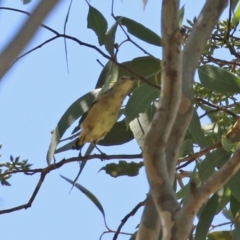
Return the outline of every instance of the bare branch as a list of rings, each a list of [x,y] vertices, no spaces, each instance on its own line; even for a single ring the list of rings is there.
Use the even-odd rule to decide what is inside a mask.
[[[147,200],[145,200],[141,202],[136,205],[131,211],[131,212],[126,215],[121,221],[121,223],[118,228],[115,234],[114,235],[113,240],[117,240],[117,238],[121,230],[121,229],[123,226],[131,216],[134,216],[139,209],[141,207],[145,205],[146,201]]]
[[[36,173],[41,173],[40,178],[37,185],[36,185],[35,189],[30,198],[28,202],[28,203],[12,208],[3,210],[0,210],[0,215],[2,214],[9,213],[11,212],[29,208],[32,204],[47,174],[59,168],[68,163],[86,160],[90,160],[98,158],[99,159],[104,159],[108,160],[113,159],[124,159],[122,158],[129,159],[142,158],[142,154],[126,155],[109,155],[95,154],[93,155],[81,157],[76,157],[67,159],[63,159],[63,160],[57,163],[50,165],[45,168],[42,168],[30,170],[17,170],[0,174],[0,178],[6,175],[20,173],[20,172],[24,173],[28,175],[32,175]]]
[[[21,210],[22,209],[26,209],[30,207],[31,207],[32,204],[37,194],[40,189],[43,182],[48,172],[44,171],[41,174],[40,178],[36,187],[35,188],[34,193],[33,191],[32,195],[29,200],[28,203],[12,208],[3,210],[0,210],[0,215],[3,214],[9,213],[15,211]]]
[[[93,49],[100,53],[103,57],[109,60],[110,60],[120,67],[124,69],[134,76],[146,83],[158,89],[160,89],[160,86],[153,83],[149,81],[145,78],[139,74],[131,70],[131,69],[124,65],[120,63],[118,63],[116,59],[104,53],[102,50],[95,46],[84,42],[74,37],[64,34],[62,34],[43,24],[41,24],[39,25],[57,35],[53,37],[40,44],[34,48],[25,53],[17,58],[17,55],[11,62],[11,66],[19,60],[19,59],[37,49],[40,48],[46,44],[58,38],[63,37],[64,39],[68,39],[72,40],[76,42],[80,45],[88,47]],[[27,12],[12,8],[0,7],[0,9],[15,11],[23,13],[29,16],[31,16],[31,14]],[[1,75],[1,67],[0,69],[0,77]],[[134,43],[132,40],[131,42],[134,44]],[[152,58],[156,59],[155,57]],[[1,61],[1,57],[0,59]]]
[[[178,160],[178,164],[179,164],[183,162],[188,162],[184,164],[183,164],[178,167],[177,166],[177,170],[178,170],[186,166],[198,158],[203,157],[201,156],[205,155],[211,151],[211,150],[222,147],[222,143],[221,142],[217,142],[219,143],[216,143],[210,146],[205,148],[200,151],[193,154],[189,156],[181,158]]]
[[[204,104],[216,109],[218,111],[222,111],[228,114],[233,117],[238,119],[239,117],[239,116],[231,111],[224,107],[213,104],[201,98],[195,98],[195,100],[199,101],[203,103],[204,103]]]
[[[190,198],[182,210],[182,214],[186,216],[188,216],[195,215],[211,194],[215,192],[222,186],[239,170],[240,166],[240,148],[239,148],[230,159],[201,186],[193,191]]]
[[[37,30],[41,23],[48,14],[55,6],[58,2],[58,0],[42,0],[36,8],[33,13],[26,22],[17,35],[12,41],[5,49],[0,56],[0,79],[2,78],[11,66],[13,62],[19,54],[31,39]]]
[[[7,10],[16,12],[23,13],[29,16],[30,16],[32,15],[28,12],[18,9],[6,7],[0,7],[0,10]],[[44,24],[41,23],[40,26],[44,28],[57,35],[59,33],[53,29],[49,27]]]
[[[217,22],[220,16],[227,5],[228,0],[208,0],[204,6],[189,36],[186,42],[183,54],[183,77],[182,75],[183,83],[183,89],[182,101],[180,106],[180,110],[173,128],[171,136],[171,145],[176,144],[177,148],[175,150],[175,158],[177,158],[179,150],[180,149],[179,144],[182,140],[190,122],[193,108],[193,90],[192,88],[194,75],[197,67],[198,67],[200,58],[205,46],[208,39],[214,26]],[[196,213],[184,210],[185,207],[175,215],[176,222],[176,226],[177,230],[174,235],[175,239],[187,239],[190,232],[192,228],[192,223]],[[171,157],[170,153],[168,157]]]

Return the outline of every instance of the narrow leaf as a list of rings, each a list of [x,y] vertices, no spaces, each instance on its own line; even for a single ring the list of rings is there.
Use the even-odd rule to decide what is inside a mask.
[[[236,171],[238,172],[234,174],[226,184],[229,188],[234,196],[235,197],[240,201],[240,187],[239,189],[240,183],[240,170],[238,171]]]
[[[156,108],[152,104],[145,113],[140,113],[139,116],[132,121],[131,121],[129,125],[131,130],[133,133],[134,137],[136,140],[140,148],[144,147],[143,146],[144,140],[145,131],[146,132],[149,125],[152,119],[153,114]]]
[[[117,81],[118,75],[118,66],[110,60],[109,60],[102,70],[100,74],[96,85],[95,88],[102,88],[105,83],[109,77],[111,77],[111,81]]]
[[[99,201],[91,192],[81,185],[77,183],[73,184],[75,183],[71,180],[61,175],[60,176],[72,185],[74,184],[74,186],[78,189],[90,199],[100,211],[102,214],[105,222],[105,213],[103,208],[100,202]]]
[[[99,93],[100,89],[98,89],[89,93],[88,93],[81,97],[72,104],[63,115],[59,121],[52,135],[51,142],[48,150],[47,157],[47,161],[50,165],[56,148],[59,142],[59,141],[67,129],[85,112],[91,107],[92,103],[96,98],[98,93]]]
[[[231,193],[230,202],[230,206],[231,212],[233,216],[234,219],[236,216],[236,215],[240,209],[240,201],[232,194]]]
[[[237,221],[236,221],[234,225],[235,227],[235,229],[233,231],[233,235],[232,240],[239,240],[240,232],[240,224],[239,220]]]
[[[64,25],[64,34],[66,34],[66,28],[70,12],[72,4],[72,0],[71,0],[69,6],[65,20]],[[66,38],[64,38],[64,43],[65,53],[67,68],[67,72],[69,73],[68,57],[67,46]]]
[[[221,68],[210,65],[203,65],[205,66],[200,66],[198,69],[199,78],[203,86],[213,91],[217,91],[218,92],[234,94],[235,93],[240,93],[240,78],[239,78],[233,74]]]
[[[206,138],[205,137],[203,131],[201,127],[201,124],[196,110],[194,110],[192,120],[189,126],[189,130],[192,135],[195,142],[200,145],[201,148],[203,148],[207,146]]]
[[[87,20],[88,24],[87,25],[88,28],[93,30],[97,36],[98,38],[99,44],[101,47],[104,43],[105,39],[105,34],[107,30],[107,22],[103,15],[95,8],[90,5],[89,6],[89,10]]]
[[[178,15],[179,13],[179,28],[183,27],[182,26],[183,18],[184,18],[185,6],[183,5],[181,9],[180,8]]]
[[[114,57],[114,51],[115,37],[116,31],[120,21],[121,21],[121,18],[119,18],[107,32],[105,38],[105,47],[109,54],[113,57]]]
[[[214,194],[208,201],[201,213],[199,221],[196,229],[195,240],[205,240],[210,226],[215,215],[218,205],[218,195],[216,194]]]
[[[204,181],[208,179],[215,171],[216,168],[220,168],[229,158],[231,154],[231,153],[225,151],[224,149],[220,148],[221,149],[217,149],[207,154],[205,158],[199,165],[199,175],[202,181]]]
[[[125,111],[126,119],[127,123],[131,122],[134,119],[139,116],[140,113],[144,113],[153,101],[159,98],[160,91],[157,89],[147,84],[142,84],[142,85],[134,90],[126,106]]]
[[[161,46],[161,38],[156,33],[135,21],[131,19],[124,17],[122,17],[121,24],[127,28],[127,31],[136,37],[150,44],[158,46]],[[117,17],[118,20],[121,17]]]
[[[160,84],[161,73],[161,69],[160,64],[161,66],[161,61],[158,59],[157,59],[150,57],[144,57],[146,56],[142,57],[135,58],[130,61],[120,63],[130,69],[134,72],[140,74],[138,75],[144,76],[147,80],[156,84]],[[125,69],[123,68],[119,68],[119,76],[128,76],[129,74],[129,72]]]

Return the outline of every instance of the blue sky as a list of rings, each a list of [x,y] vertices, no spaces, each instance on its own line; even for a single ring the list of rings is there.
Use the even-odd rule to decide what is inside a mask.
[[[50,142],[51,133],[60,118],[72,102],[89,91],[93,90],[102,68],[95,60],[99,59],[104,65],[107,61],[95,51],[79,45],[72,41],[67,41],[69,65],[69,74],[66,64],[63,39],[57,39],[19,60],[4,77],[0,85],[0,141],[3,145],[1,151],[1,162],[9,160],[10,153],[15,157],[20,155],[22,159],[27,159],[33,164],[33,168],[45,167],[47,150]],[[1,233],[1,239],[5,240],[76,239],[98,239],[102,232],[106,230],[100,212],[85,196],[76,189],[69,194],[71,186],[59,177],[59,173],[73,180],[78,172],[78,163],[72,163],[48,174],[31,208],[4,215],[0,217]],[[107,163],[99,160],[90,160],[80,177],[78,182],[94,193],[104,207],[108,224],[111,229],[115,230],[124,216],[131,211],[134,206],[145,198],[148,188],[144,170],[140,170],[140,175],[134,178],[124,177],[114,179],[102,172],[98,173],[99,169]],[[160,23],[159,19],[160,1],[149,1],[144,11],[142,1],[124,1],[116,0],[115,5],[115,15],[122,15],[133,19],[160,34]],[[0,204],[1,209],[9,208],[26,203],[29,199],[40,175],[28,176],[17,174],[11,178],[12,187],[1,187]],[[67,34],[74,36],[85,42],[98,46],[97,38],[93,31],[86,28],[87,20],[88,6],[85,1],[78,1],[74,0],[67,27]],[[0,10],[0,52],[27,17],[20,13]],[[61,2],[47,18],[43,23],[62,33],[66,14],[70,1],[59,1]],[[136,142],[132,141],[126,145],[108,148],[101,148],[106,154],[127,153],[132,154],[140,152]],[[100,1],[92,0],[90,4],[103,13],[108,22],[109,28],[114,22],[111,13],[111,1],[104,0]],[[126,61],[138,56],[144,56],[144,54],[127,42],[119,52],[119,61]],[[205,1],[187,1],[181,1],[181,6],[185,4],[185,19],[193,19]],[[52,34],[41,27],[23,52],[36,46],[52,36]],[[21,1],[5,1],[1,0],[0,6],[11,7],[31,12],[37,2],[33,0],[29,5],[23,5]],[[142,210],[139,210],[137,214],[129,220],[122,230],[125,232],[134,232],[134,228],[138,225]],[[136,40],[142,46],[157,57],[161,58],[160,48],[155,47]],[[76,152],[70,152],[66,154],[57,156],[57,160],[76,155]],[[116,39],[117,43],[125,38],[124,37],[119,28]],[[102,239],[107,240],[112,238],[113,234],[106,234]],[[121,235],[120,240],[129,239],[129,236]]]

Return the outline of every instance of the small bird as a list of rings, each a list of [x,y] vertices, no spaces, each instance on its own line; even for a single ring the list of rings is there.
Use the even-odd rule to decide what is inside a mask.
[[[106,92],[99,96],[90,109],[85,119],[81,124],[81,128],[82,130],[78,138],[73,147],[73,149],[80,149],[85,142],[90,142],[96,145],[97,142],[105,137],[105,136],[111,129],[117,120],[118,115],[123,101],[132,88],[133,84],[134,77],[123,76],[109,89]]]

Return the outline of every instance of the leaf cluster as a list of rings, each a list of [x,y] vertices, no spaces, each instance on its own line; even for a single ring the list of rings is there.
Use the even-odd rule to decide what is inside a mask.
[[[30,169],[32,165],[28,163],[28,160],[20,160],[20,156],[19,156],[15,158],[11,155],[9,161],[2,163],[0,163],[0,180],[2,185],[5,186],[11,186],[11,185],[8,180],[10,179],[12,175],[11,173],[17,171],[26,171],[30,170]]]

